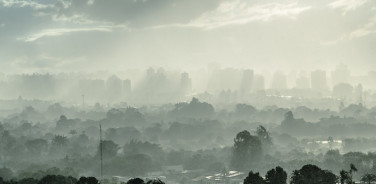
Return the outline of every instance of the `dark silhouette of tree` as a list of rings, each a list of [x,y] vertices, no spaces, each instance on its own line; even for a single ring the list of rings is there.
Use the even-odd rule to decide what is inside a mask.
[[[267,147],[272,145],[272,139],[269,132],[266,129],[266,128],[260,125],[257,128],[256,132],[258,137],[262,143],[263,145]]]
[[[332,150],[328,150],[324,156],[324,166],[330,170],[335,170],[339,167],[338,166],[342,164],[342,156],[339,151],[339,150],[335,149],[337,150],[330,149]]]
[[[128,180],[126,184],[146,184],[143,182],[145,181],[139,178],[134,178],[129,180]]]
[[[355,165],[351,163],[350,166],[350,172],[349,170],[350,176],[350,182],[353,183],[354,183],[353,180],[353,173],[358,171],[358,170],[355,166]]]
[[[269,184],[286,184],[287,178],[287,173],[279,166],[274,169],[269,170],[266,175],[265,178],[266,183]]]
[[[343,184],[348,183],[350,181],[350,177],[349,172],[345,171],[346,170],[341,170],[340,173],[339,180],[340,178],[340,183]]]
[[[260,160],[260,159],[262,155],[262,147],[261,142],[257,136],[252,136],[248,131],[244,130],[244,131],[238,133],[235,138],[234,141],[233,153],[231,162],[231,166],[235,169],[240,170],[245,170],[253,165]]]
[[[290,184],[336,184],[337,180],[337,177],[332,173],[330,171],[322,170],[318,167],[314,165],[309,164],[304,166],[299,170],[295,170],[292,175]]]
[[[4,179],[4,180],[8,180],[12,178],[13,176],[13,172],[10,168],[4,167],[2,168],[0,168],[0,177]]]
[[[366,174],[362,176],[361,179],[362,182],[367,182],[365,183],[371,184],[371,183],[376,181],[376,175],[374,174]]]
[[[294,119],[294,115],[293,115],[292,111],[288,111],[287,114],[286,112],[284,116],[286,121],[290,121]]]
[[[102,143],[103,159],[110,159],[116,156],[119,149],[120,149],[118,145],[112,141],[110,140],[103,140]],[[100,156],[100,145],[98,148],[97,156]]]
[[[253,114],[257,113],[257,109],[254,107],[250,105],[244,104],[237,104],[235,109],[235,113],[236,117],[247,118],[248,118]]]
[[[76,184],[99,184],[99,181],[94,177],[80,177],[80,178],[77,182]]]
[[[37,183],[40,184],[72,184],[77,182],[77,179],[74,178],[70,176],[67,177],[59,175],[48,175],[44,177]]]
[[[155,180],[150,180],[145,184],[166,184],[164,182],[159,179],[153,179]]]
[[[71,129],[76,125],[76,121],[73,119],[68,119],[65,115],[61,115],[59,120],[56,123],[56,128],[60,131],[67,131]]]
[[[60,135],[55,135],[53,139],[52,140],[53,145],[57,146],[58,147],[63,147],[67,145],[68,143],[68,138],[64,136]]]
[[[38,184],[38,180],[33,178],[25,178],[20,180],[16,183],[19,184]]]
[[[210,104],[205,102],[201,102],[196,98],[192,98],[191,102],[189,103],[180,103],[176,104],[174,109],[170,112],[171,115],[177,117],[187,117],[204,118],[209,117],[213,115],[215,111],[214,112],[214,107]]]
[[[265,183],[264,179],[260,176],[258,172],[257,173],[253,173],[253,171],[250,171],[248,175],[244,180],[243,184],[265,184]]]
[[[144,115],[137,109],[132,107],[128,107],[126,108],[116,109],[114,108],[108,111],[106,115],[106,121],[107,121],[113,125],[119,126],[123,126],[124,124],[131,125],[135,125],[142,124],[146,122]]]
[[[164,157],[164,153],[162,148],[157,144],[151,143],[147,141],[144,142],[135,140],[131,140],[130,142],[125,144],[123,147],[124,154],[127,155],[140,154],[138,153],[146,154],[153,158],[154,159],[159,161],[163,161]]]

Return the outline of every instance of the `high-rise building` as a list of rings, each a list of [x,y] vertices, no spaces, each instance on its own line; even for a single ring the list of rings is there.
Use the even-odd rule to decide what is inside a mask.
[[[122,80],[115,75],[113,75],[107,79],[106,84],[107,94],[108,100],[113,101],[120,99],[122,95]]]
[[[299,75],[299,76],[296,80],[296,88],[299,89],[309,89],[310,87],[310,80],[308,76],[307,76],[305,72],[301,72]]]
[[[244,70],[243,73],[241,81],[240,88],[241,95],[245,95],[251,92],[253,84],[254,77],[254,73],[253,70],[246,69],[248,70]]]
[[[296,79],[296,88],[299,89],[309,89],[310,87],[310,81],[308,77],[304,77],[302,76]]]
[[[287,89],[287,79],[286,75],[281,72],[275,72],[272,78],[271,89],[282,90]]]
[[[192,87],[192,82],[191,78],[190,78],[188,73],[185,72],[181,74],[180,84],[180,88],[183,93],[187,93],[191,91]]]
[[[336,70],[332,71],[331,76],[332,82],[332,86],[334,86],[341,83],[348,83],[350,79],[351,74],[350,71],[347,66],[343,64],[339,64],[338,66],[337,64]]]
[[[256,91],[265,90],[265,80],[264,76],[260,75],[254,75],[253,90]]]
[[[328,86],[327,81],[326,72],[321,70],[317,70],[312,72],[311,73],[311,87],[313,90],[322,92],[324,91],[328,91]]]

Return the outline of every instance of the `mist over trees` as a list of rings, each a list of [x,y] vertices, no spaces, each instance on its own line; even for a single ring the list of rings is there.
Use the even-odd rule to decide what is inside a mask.
[[[102,127],[103,183],[126,182],[134,177],[147,178],[144,182],[158,178],[165,182],[193,183],[199,181],[216,181],[254,183],[333,183],[337,182],[348,183],[354,181],[373,182],[376,170],[373,164],[376,158],[373,133],[376,129],[374,122],[374,108],[369,108],[362,105],[348,105],[337,111],[321,109],[312,109],[302,106],[294,108],[283,108],[276,106],[255,107],[251,104],[242,103],[225,106],[214,105],[193,97],[190,101],[158,106],[150,106],[134,107],[126,105],[106,106],[97,103],[92,106],[68,106],[57,103],[51,103],[45,108],[29,105],[17,113],[9,114],[1,119],[0,128],[0,158],[1,162],[0,175],[4,182],[35,183],[49,181],[81,183],[96,182],[92,177],[100,178],[100,156],[99,123]],[[315,121],[307,121],[313,117],[322,117]]]
[[[198,183],[202,182],[299,184],[312,183],[349,183],[358,182],[371,183],[375,181],[376,168],[373,164],[376,160],[376,140],[374,136],[376,115],[374,87],[365,81],[372,78],[371,72],[360,79],[344,71],[343,65],[332,71],[331,84],[324,70],[312,71],[310,77],[301,77],[296,79],[296,84],[291,84],[283,72],[277,72],[267,81],[259,74],[252,70],[223,68],[210,66],[206,75],[152,68],[134,75],[123,73],[114,74],[106,72],[91,75],[87,73],[11,75],[3,78],[0,105],[0,176],[5,183],[29,183],[52,182],[85,183]],[[201,75],[198,84],[196,75]],[[345,73],[347,77],[338,77]],[[138,76],[138,80],[131,77]]]

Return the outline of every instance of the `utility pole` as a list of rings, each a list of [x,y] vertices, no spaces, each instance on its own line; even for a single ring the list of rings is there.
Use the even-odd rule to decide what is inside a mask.
[[[101,184],[103,177],[102,179],[103,175],[103,152],[102,147],[103,149],[102,142],[102,132],[101,123],[99,124],[100,128],[100,182]]]

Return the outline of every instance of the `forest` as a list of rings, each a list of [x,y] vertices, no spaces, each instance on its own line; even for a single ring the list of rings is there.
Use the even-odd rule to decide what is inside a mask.
[[[45,109],[28,106],[18,113],[11,114],[1,119],[0,130],[0,162],[2,166],[0,173],[2,183],[42,183],[46,180],[59,180],[59,183],[121,183],[132,182],[136,178],[141,178],[142,182],[157,182],[158,179],[166,183],[289,183],[293,184],[304,183],[335,183],[372,182],[376,180],[375,149],[376,139],[372,136],[376,129],[376,108],[368,108],[360,104],[352,104],[339,111],[312,109],[303,106],[289,109],[270,106],[259,109],[249,104],[235,104],[231,107],[217,108],[210,104],[193,97],[190,102],[185,102],[156,106],[130,107],[132,106],[114,107],[97,104],[85,107],[64,106],[57,103],[51,104]],[[100,164],[102,149],[102,169]],[[317,119],[311,122],[305,119]],[[104,137],[100,141],[100,134]]]

